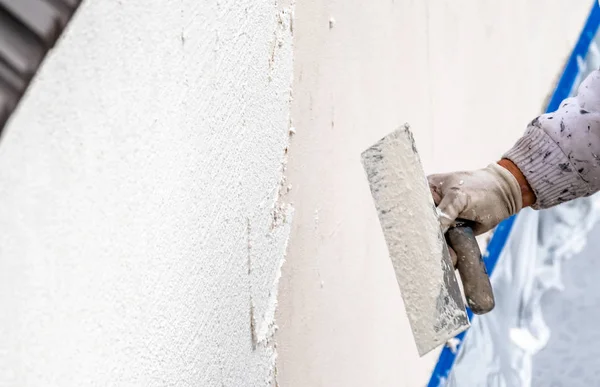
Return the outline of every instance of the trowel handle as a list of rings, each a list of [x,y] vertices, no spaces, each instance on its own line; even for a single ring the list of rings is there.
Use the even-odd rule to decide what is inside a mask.
[[[447,234],[450,244],[457,255],[457,266],[463,285],[466,300],[471,310],[476,314],[484,314],[489,312],[494,308],[495,304],[492,287],[490,281],[479,247],[472,229],[467,222],[457,222],[457,226],[449,229]]]

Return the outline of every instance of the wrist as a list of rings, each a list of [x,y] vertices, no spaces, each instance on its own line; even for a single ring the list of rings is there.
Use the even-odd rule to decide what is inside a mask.
[[[535,203],[537,199],[535,194],[531,188],[525,177],[518,167],[511,161],[507,159],[502,159],[496,163],[506,169],[514,176],[518,183],[521,191],[522,201],[522,206],[527,207],[531,206]]]

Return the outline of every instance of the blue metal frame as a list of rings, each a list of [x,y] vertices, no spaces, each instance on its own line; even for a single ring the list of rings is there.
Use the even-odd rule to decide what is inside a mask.
[[[578,40],[565,67],[562,75],[555,89],[547,107],[546,111],[551,112],[557,110],[561,102],[570,95],[573,86],[579,72],[577,59],[586,57],[590,45],[596,34],[600,25],[600,7],[597,0],[594,0],[594,4]],[[515,220],[515,215],[499,224],[495,231],[487,249],[487,257],[485,261],[488,273],[492,274],[501,253],[508,239]],[[441,353],[428,384],[428,387],[439,387],[443,386],[442,382],[448,379],[452,368],[456,359],[456,355],[460,349],[465,335],[469,331],[465,331],[457,336],[460,341],[456,352],[454,354],[449,347],[444,347]],[[467,311],[470,320],[473,316],[471,311]]]

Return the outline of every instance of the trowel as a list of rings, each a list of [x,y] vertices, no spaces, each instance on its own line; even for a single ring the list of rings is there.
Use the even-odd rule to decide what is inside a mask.
[[[384,237],[419,355],[422,356],[445,343],[456,335],[470,327],[462,293],[455,272],[455,264],[460,276],[465,298],[470,309],[476,314],[485,314],[494,308],[494,299],[491,284],[475,237],[468,221],[460,220],[444,234],[441,229],[436,209],[409,125],[406,124],[382,139],[362,153],[362,160]],[[456,252],[456,262],[452,261],[448,245]]]

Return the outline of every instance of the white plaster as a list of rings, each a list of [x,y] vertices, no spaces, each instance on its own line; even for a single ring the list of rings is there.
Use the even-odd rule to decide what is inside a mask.
[[[272,337],[279,275],[289,233],[291,209],[283,203],[283,177],[289,134],[292,70],[291,9],[267,0],[150,2],[136,1],[85,1],[61,42],[50,56],[9,125],[0,146],[0,386],[268,386],[274,384],[276,355]]]
[[[468,328],[469,324],[462,295],[454,271],[454,267],[444,237],[429,188],[409,126],[405,125],[377,142],[362,153],[362,162],[366,172],[391,261],[402,296],[417,348],[421,356],[439,347],[457,334]]]
[[[423,386],[437,357],[418,358],[360,160],[360,152],[404,121],[412,123],[426,173],[483,166],[507,149],[542,106],[542,100],[574,43],[589,8],[589,1],[510,0],[505,2],[432,1],[342,2],[318,0],[298,2],[295,12],[279,12],[289,6],[265,0],[155,1],[87,0],[40,73],[0,143],[0,386],[258,386],[271,384],[276,371],[280,387],[345,386]],[[279,297],[278,368],[273,370],[272,313],[289,225],[287,200],[296,208]],[[292,69],[291,32],[294,36],[294,93],[292,121],[288,118]],[[290,127],[295,128],[285,180],[282,175]],[[288,200],[281,188],[293,183]]]
[[[287,177],[295,188],[289,193],[296,212],[282,277],[277,318],[278,378],[281,387],[350,386],[426,386],[438,353],[419,359],[365,175],[360,163],[360,153],[404,122],[410,123],[426,173],[483,168],[510,148],[530,120],[541,112],[546,97],[578,37],[591,5],[589,0],[558,1],[530,0],[509,0],[501,2],[445,1],[417,1],[337,2],[326,0],[307,0],[296,4],[294,27],[294,93],[292,119],[296,132],[291,143]],[[329,29],[329,18],[334,16],[335,28]]]

